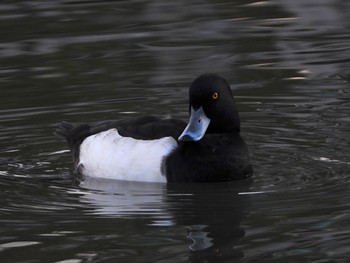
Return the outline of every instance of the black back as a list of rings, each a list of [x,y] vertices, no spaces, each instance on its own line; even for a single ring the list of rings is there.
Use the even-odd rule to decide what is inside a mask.
[[[137,139],[149,140],[158,139],[163,137],[172,136],[176,141],[186,125],[184,121],[172,119],[160,119],[156,117],[148,116],[143,117],[133,118],[128,118],[115,121],[106,121],[84,124],[74,124],[65,122],[58,123],[56,127],[56,135],[63,138],[67,141],[73,156],[75,165],[79,162],[79,151],[81,143],[89,136],[111,129],[116,128],[120,135]]]

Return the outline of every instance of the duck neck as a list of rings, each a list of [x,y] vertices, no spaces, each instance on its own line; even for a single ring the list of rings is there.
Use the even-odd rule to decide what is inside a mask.
[[[218,116],[213,116],[213,118],[211,118],[211,121],[207,130],[207,133],[239,133],[240,131],[240,118],[237,109],[234,109],[234,110],[229,113],[231,114],[221,114]]]

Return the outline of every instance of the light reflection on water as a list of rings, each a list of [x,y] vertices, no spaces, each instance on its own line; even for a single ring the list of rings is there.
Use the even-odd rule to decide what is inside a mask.
[[[146,256],[150,262],[224,261],[239,262],[263,261],[270,262],[302,261],[315,262],[322,260],[347,262],[349,255],[349,155],[349,57],[349,3],[342,1],[312,1],[212,2],[191,4],[178,2],[67,1],[47,3],[35,1],[0,4],[0,18],[7,27],[1,27],[0,60],[0,257],[3,262],[44,261],[56,262],[61,260],[106,262],[117,261],[143,262]],[[243,135],[250,147],[256,175],[253,185],[203,185],[197,186],[125,183],[91,179],[80,182],[73,181],[72,162],[66,146],[52,135],[54,123],[61,120],[80,122],[149,114],[187,119],[187,87],[194,77],[205,72],[216,72],[228,79],[232,85],[241,113]]]

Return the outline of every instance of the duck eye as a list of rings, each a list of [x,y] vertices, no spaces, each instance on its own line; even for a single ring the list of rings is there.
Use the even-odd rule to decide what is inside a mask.
[[[211,100],[216,100],[220,97],[219,96],[217,92],[215,92],[213,93],[211,98],[213,99]]]

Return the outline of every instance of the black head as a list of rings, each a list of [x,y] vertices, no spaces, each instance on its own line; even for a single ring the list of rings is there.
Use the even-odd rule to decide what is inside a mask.
[[[197,141],[201,139],[205,133],[231,133],[240,131],[240,122],[238,110],[236,106],[232,92],[227,81],[223,78],[213,74],[204,74],[195,79],[192,83],[189,90],[189,106],[191,117],[188,125],[183,133],[179,138],[181,140],[192,140]]]
[[[211,120],[206,133],[222,133],[234,131],[240,131],[240,122],[238,110],[230,87],[226,79],[213,74],[205,74],[200,76],[192,82],[189,92],[189,105],[195,109],[197,109],[202,106],[205,114]]]

